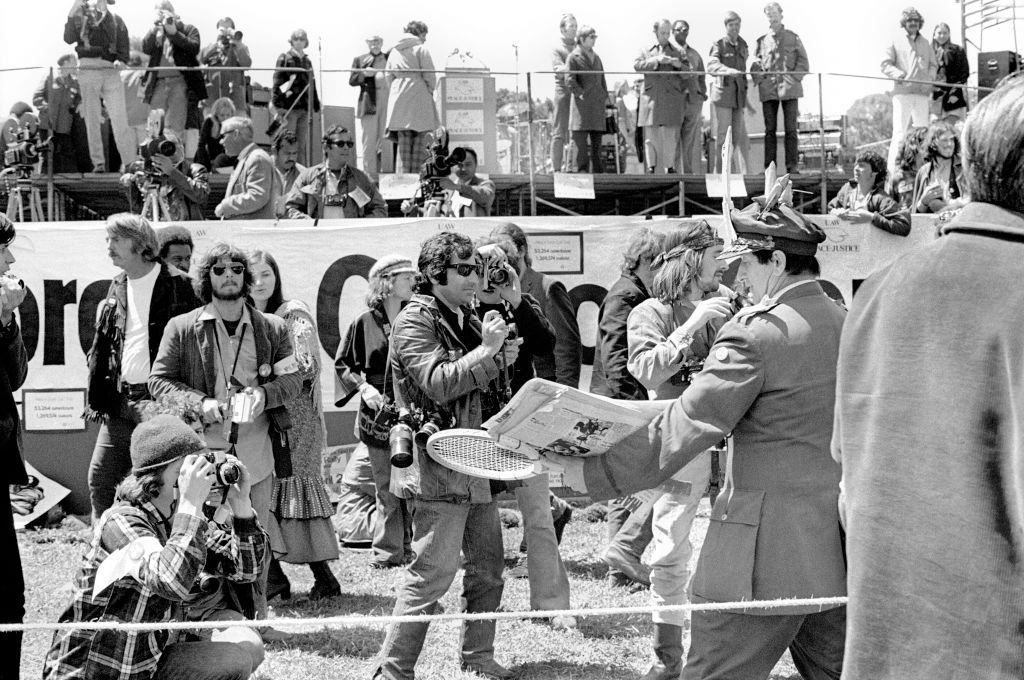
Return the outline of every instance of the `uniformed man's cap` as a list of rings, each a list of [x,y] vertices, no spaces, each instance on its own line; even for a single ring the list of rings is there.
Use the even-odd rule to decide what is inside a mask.
[[[824,231],[790,206],[785,204],[777,203],[769,210],[764,210],[764,197],[756,197],[753,203],[741,210],[732,210],[731,217],[737,236],[736,240],[724,249],[718,259],[732,259],[741,255],[761,250],[780,250],[791,255],[816,255],[817,245],[826,239]]]

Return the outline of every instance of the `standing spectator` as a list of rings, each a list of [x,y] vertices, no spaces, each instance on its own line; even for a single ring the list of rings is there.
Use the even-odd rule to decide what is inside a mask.
[[[712,74],[711,99],[716,118],[716,148],[720,152],[715,154],[713,166],[717,172],[722,170],[722,157],[720,151],[729,127],[731,126],[735,162],[732,169],[746,175],[749,164],[749,140],[745,122],[745,113],[748,109],[753,113],[753,108],[747,101],[747,61],[749,50],[746,42],[739,34],[742,19],[735,11],[728,11],[725,16],[726,35],[712,44],[707,67],[708,74]]]
[[[776,1],[765,6],[764,11],[769,23],[769,32],[758,38],[753,61],[750,66],[754,83],[758,86],[765,128],[764,141],[764,164],[766,168],[777,159],[776,133],[778,125],[778,111],[781,104],[785,139],[785,160],[788,173],[798,173],[798,99],[803,96],[802,81],[810,67],[806,51],[798,35],[782,25],[782,8]]]
[[[828,205],[831,214],[851,223],[869,223],[878,228],[899,236],[906,236],[910,233],[911,223],[908,211],[900,208],[899,204],[885,192],[887,171],[884,159],[877,153],[868,151],[860,154],[856,159],[854,169],[854,179],[842,187],[837,195]]]
[[[729,265],[717,259],[724,245],[706,221],[670,232],[664,242],[664,253],[654,260],[656,272],[652,284],[652,297],[642,302],[629,313],[627,324],[629,352],[628,367],[631,374],[649,389],[652,399],[675,399],[684,391],[701,368],[719,329],[731,313],[731,305],[720,282]],[[690,573],[689,562],[693,549],[689,537],[699,504],[711,478],[711,453],[702,453],[656,489],[662,494],[653,504],[651,572],[651,604],[657,606],[686,604]],[[678,680],[683,660],[682,632],[687,618],[685,612],[654,612],[654,662],[643,680]]]
[[[227,97],[233,104],[236,112],[243,115],[248,115],[246,76],[245,71],[220,69],[214,67],[251,67],[252,61],[248,47],[243,41],[241,31],[237,31],[233,19],[225,16],[217,22],[217,36],[215,42],[209,44],[202,49],[199,55],[199,62],[208,68],[206,75],[207,84],[204,99],[214,103],[221,98]]]
[[[935,52],[937,65],[936,80],[954,85],[962,85],[966,83],[971,71],[966,52],[963,47],[950,41],[950,26],[945,23],[938,23],[933,33],[932,46]],[[932,92],[932,100],[931,113],[938,118],[949,117],[963,119],[967,116],[968,103],[963,87],[935,86]]]
[[[27,484],[29,480],[23,460],[19,409],[12,393],[22,387],[27,375],[28,356],[14,312],[25,298],[26,290],[17,278],[8,273],[16,258],[9,250],[16,236],[15,227],[6,215],[0,214],[0,448],[3,452],[3,485]],[[4,578],[0,580],[0,624],[22,624],[24,616],[25,594],[21,560],[10,501],[5,498],[0,508],[0,558],[4,565]],[[15,679],[19,677],[22,639],[22,632],[0,633],[0,678]]]
[[[397,406],[441,414],[441,428],[479,428],[482,422],[482,395],[492,389],[491,383],[498,377],[502,360],[514,354],[505,346],[509,328],[496,311],[487,312],[482,322],[469,308],[481,283],[482,265],[469,237],[453,232],[441,232],[426,239],[419,255],[419,271],[426,283],[397,317],[392,331],[389,357]],[[464,564],[463,591],[466,612],[492,612],[498,610],[503,590],[503,549],[498,511],[488,480],[449,470],[419,450],[414,463],[420,473],[414,501],[413,557],[398,593],[393,615],[401,618],[390,626],[383,643],[374,677],[389,680],[411,680],[429,628],[426,622],[403,620],[403,615],[432,613]],[[464,621],[461,638],[461,669],[496,680],[516,677],[494,659],[495,619]]]
[[[628,340],[627,325],[629,312],[649,297],[654,275],[651,262],[663,251],[664,235],[643,226],[635,231],[626,246],[622,275],[609,290],[598,311],[598,330],[590,392],[614,398],[641,401],[648,399],[647,389],[628,371]],[[608,514],[608,544],[601,558],[609,565],[608,580],[614,585],[649,584],[648,571],[641,562],[641,556],[652,538],[652,504],[645,504],[631,512],[626,505],[612,502]]]
[[[529,294],[540,303],[544,315],[555,330],[555,344],[551,353],[534,353],[533,360],[537,377],[575,388],[579,388],[582,359],[582,348],[575,306],[564,284],[550,276],[534,270],[529,243],[525,232],[515,223],[504,223],[494,229],[490,236],[505,236],[518,248],[514,260],[524,293]]]
[[[151,109],[150,105],[145,101],[145,88],[143,83],[147,76],[146,67],[149,57],[143,53],[133,50],[130,55],[129,64],[132,68],[121,71],[121,77],[124,84],[127,121],[132,134],[136,149],[144,143],[150,135],[147,125]]]
[[[426,158],[426,139],[423,133],[434,130],[440,124],[433,98],[436,80],[432,58],[429,52],[424,46],[428,30],[427,25],[420,21],[411,21],[406,25],[403,35],[389,53],[386,65],[386,80],[389,85],[386,131],[390,140],[397,144],[398,161],[396,167],[398,173],[417,173]]]
[[[228,181],[225,197],[215,210],[216,216],[223,219],[275,219],[279,200],[282,194],[281,180],[269,155],[253,142],[254,132],[251,118],[236,116],[225,121],[221,127],[221,141],[228,156],[237,157],[237,164]]]
[[[912,204],[912,211],[920,213],[936,213],[961,207],[967,201],[960,152],[960,140],[953,126],[946,122],[936,121],[930,125],[925,140],[925,162],[919,169],[915,180]]]
[[[50,155],[55,173],[70,173],[79,171],[72,136],[72,128],[77,109],[81,101],[81,93],[79,84],[74,74],[77,70],[77,57],[73,54],[65,54],[58,59],[59,71],[55,78],[52,72],[42,80],[33,97],[33,103],[39,112],[39,128],[42,132],[41,139],[52,139]]]
[[[377,421],[384,406],[394,406],[394,386],[388,379],[387,363],[390,331],[403,306],[412,297],[416,270],[409,258],[398,255],[385,255],[372,266],[368,275],[369,288],[366,298],[367,310],[352,322],[339,349],[335,363],[335,406],[342,407],[358,393],[359,397],[358,433],[361,448],[365,448],[371,465],[376,493],[376,518],[373,530],[371,567],[383,569],[403,566],[410,551],[412,524],[411,498],[401,497],[391,487],[391,464],[386,432],[374,432],[373,424]]]
[[[368,52],[353,59],[349,81],[349,85],[361,88],[357,104],[356,115],[361,119],[362,135],[361,143],[362,169],[376,183],[379,179],[378,175],[384,150],[382,145],[385,139],[388,89],[385,73],[388,56],[382,52],[383,40],[380,35],[374,35],[366,39]]]
[[[283,319],[291,336],[302,384],[299,394],[284,404],[292,425],[288,432],[289,466],[277,465],[272,511],[276,517],[286,552],[273,559],[294,564],[308,564],[315,580],[308,597],[314,600],[340,595],[340,587],[331,570],[329,562],[339,557],[337,542],[331,522],[333,510],[321,472],[326,437],[320,381],[320,347],[315,322],[307,306],[300,300],[284,298],[279,267],[271,254],[257,249],[249,258],[253,281],[250,297],[255,308],[265,314],[273,314]],[[280,572],[279,577],[287,583],[287,578]]]
[[[280,55],[276,63],[276,68],[303,69],[299,71],[275,71],[273,81],[272,102],[277,120],[283,118],[285,127],[297,135],[299,158],[309,164],[311,156],[309,116],[320,111],[320,104],[315,81],[313,77],[311,61],[305,52],[309,44],[306,31],[302,29],[294,30],[289,39],[290,47],[289,51]]]
[[[186,274],[170,267],[158,259],[159,245],[155,232],[144,218],[129,213],[109,217],[106,224],[107,249],[113,264],[123,271],[114,277],[98,313],[94,340],[87,356],[88,372],[86,418],[101,422],[90,464],[88,478],[93,520],[97,520],[113,503],[115,488],[131,468],[129,449],[131,435],[141,416],[139,410],[141,403],[150,398],[147,381],[168,321],[173,317],[196,308],[200,303]]]
[[[640,102],[639,120],[645,131],[644,156],[648,163],[648,171],[653,174],[660,171],[668,173],[676,172],[675,162],[680,130],[683,121],[686,96],[685,81],[681,74],[688,66],[685,55],[670,42],[671,24],[666,18],[655,22],[653,28],[657,42],[641,52],[634,62],[634,69],[639,72],[653,72],[657,75],[644,76],[643,93]]]
[[[581,26],[577,32],[576,46],[567,59],[566,85],[573,95],[571,110],[570,127],[577,156],[576,172],[604,173],[604,168],[601,153],[601,141],[606,128],[605,110],[608,99],[608,92],[601,59],[594,50],[597,37],[596,30],[589,26]]]
[[[881,72],[894,80],[892,96],[893,110],[893,129],[887,164],[889,168],[895,168],[899,146],[908,125],[928,126],[931,97],[934,87],[929,81],[935,81],[938,65],[935,49],[920,32],[924,22],[922,15],[915,9],[911,7],[902,11],[900,23],[906,34],[897,37],[887,46],[885,56],[881,63]]]
[[[159,257],[166,263],[184,273],[188,274],[191,267],[191,260],[194,248],[194,243],[190,232],[184,227],[177,225],[171,225],[159,229],[157,233],[159,245]]]
[[[1021,571],[1024,560],[1022,505],[1024,497],[1024,441],[1018,436],[1024,392],[1023,297],[996,293],[1019,290],[1024,248],[1023,127],[1005,123],[1024,120],[1024,80],[1018,78],[987,95],[972,111],[964,127],[965,188],[974,201],[941,228],[941,238],[915,248],[871,276],[859,288],[843,330],[838,361],[833,456],[842,464],[849,594],[847,641],[843,677],[879,680],[933,680],[937,678],[985,678],[1007,680],[1024,676],[1021,629],[1024,612]]]
[[[222,126],[224,122],[237,115],[237,111],[231,99],[223,97],[216,100],[212,105],[210,113],[204,120],[200,132],[198,146],[194,161],[202,165],[211,171],[216,171],[222,168],[233,168],[238,163],[237,158],[233,158],[227,155],[221,142]]]
[[[204,212],[210,191],[208,172],[201,164],[186,162],[184,146],[174,132],[168,129],[163,135],[166,139],[174,144],[175,150],[172,156],[153,154],[150,160],[151,166],[147,171],[144,161],[140,159],[128,165],[127,171],[121,178],[121,183],[129,190],[129,204],[142,213],[146,194],[151,191],[156,191],[159,198],[167,208],[167,214],[160,217],[169,221],[204,220]]]
[[[246,254],[236,247],[221,243],[214,245],[201,259],[194,285],[205,306],[170,319],[147,383],[153,396],[182,393],[201,400],[207,441],[212,448],[233,449],[248,471],[252,504],[260,523],[270,534],[269,546],[278,554],[286,551],[278,525],[271,512],[275,468],[286,469],[289,455],[286,434],[290,426],[285,404],[299,394],[302,386],[290,334],[283,320],[271,314],[264,314],[244,302],[253,282]],[[235,442],[229,442],[222,422],[231,418],[230,403],[243,390],[255,403],[251,416],[240,419]],[[265,618],[267,610],[267,570],[260,571],[255,595],[257,616]],[[272,631],[264,639],[279,633]]]
[[[124,165],[135,159],[136,150],[127,120],[124,86],[117,72],[129,61],[130,56],[128,31],[122,19],[108,9],[108,0],[96,0],[95,5],[83,0],[73,0],[64,29],[64,41],[69,44],[76,44],[76,53],[79,58],[79,81],[90,152],[94,172],[107,172],[101,129],[102,117],[101,100],[111,124],[118,152]],[[110,168],[114,172],[120,168]]]
[[[387,216],[387,205],[376,186],[368,176],[351,164],[355,144],[352,134],[341,125],[335,125],[327,130],[323,138],[324,162],[303,170],[296,179],[285,199],[284,208],[285,215],[291,219],[301,219],[306,217],[331,219]]]
[[[703,59],[697,51],[688,45],[687,41],[690,28],[686,20],[676,20],[672,27],[674,44],[686,61],[688,70],[695,72],[685,78],[685,103],[683,111],[683,119],[680,131],[680,142],[677,152],[675,165],[685,173],[694,173],[698,174],[702,172],[703,144],[703,105],[707,97],[707,86]]]
[[[167,67],[198,67],[199,63],[197,58],[200,48],[200,33],[194,26],[184,23],[175,13],[172,3],[168,0],[159,0],[156,4],[156,20],[143,39],[142,49],[149,57],[149,68],[164,67],[164,70],[149,71],[145,80],[145,101],[154,109],[165,109],[165,126],[176,133],[184,141],[190,94],[198,100],[206,97],[206,86],[202,75],[199,71],[177,70],[166,70]]]
[[[617,115],[617,122],[626,144],[627,153],[631,150],[637,157],[638,162],[643,169],[643,154],[642,149],[643,144],[642,129],[637,127],[640,99],[631,87],[628,80],[616,81],[613,87],[614,99]],[[642,83],[642,77],[638,81]],[[638,142],[641,149],[638,150]]]
[[[571,94],[565,79],[568,58],[576,43],[577,21],[573,14],[563,14],[559,22],[560,35],[560,44],[552,50],[551,59],[552,69],[555,73],[555,84],[551,148],[552,172],[561,172],[565,170],[563,166],[564,154],[568,136],[571,102]]]

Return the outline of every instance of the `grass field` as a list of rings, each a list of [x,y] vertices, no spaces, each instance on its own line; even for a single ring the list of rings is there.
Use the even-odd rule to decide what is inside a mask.
[[[581,618],[578,629],[560,632],[543,623],[526,620],[499,623],[496,644],[496,659],[519,672],[522,680],[619,680],[640,678],[649,664],[651,626],[649,614]],[[381,626],[361,626],[329,630],[322,626],[297,631],[289,642],[270,645],[266,660],[254,677],[272,679],[345,680],[370,677],[385,632]],[[308,568],[283,565],[293,584],[293,596],[288,602],[275,601],[271,616],[299,618],[356,614],[391,614],[395,589],[403,575],[403,570],[378,571],[370,568],[367,552],[345,551],[333,568],[342,588],[342,596],[314,603],[305,596],[313,580]],[[26,585],[27,622],[53,622],[69,601],[71,579],[87,546],[87,536],[81,531],[49,529],[19,534]],[[579,510],[565,532],[561,551],[570,576],[574,609],[646,605],[649,592],[628,593],[624,589],[608,587],[604,579],[606,568],[598,557],[604,544],[604,521],[589,522]],[[416,671],[420,680],[469,680],[479,676],[458,671],[458,622],[433,623]],[[49,632],[31,632],[24,637],[21,678],[40,678],[43,659],[53,634]],[[502,604],[505,610],[526,610],[529,606],[527,580],[507,579]],[[800,678],[787,653],[770,676],[775,680]],[[707,526],[708,507],[705,499],[694,528],[695,557]],[[522,534],[519,528],[505,529],[506,555],[513,556]],[[447,611],[457,611],[461,575],[442,601]]]

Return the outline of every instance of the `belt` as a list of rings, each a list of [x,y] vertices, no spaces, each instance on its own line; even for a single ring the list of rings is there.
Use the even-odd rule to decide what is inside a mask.
[[[147,383],[141,383],[133,384],[121,381],[119,385],[119,392],[123,395],[130,399],[137,399],[144,398],[149,396],[148,386]]]

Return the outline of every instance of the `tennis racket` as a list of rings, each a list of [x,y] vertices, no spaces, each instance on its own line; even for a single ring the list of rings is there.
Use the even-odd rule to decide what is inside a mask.
[[[549,471],[562,472],[561,466],[546,459],[525,445],[522,450],[512,450],[502,446],[484,431],[473,429],[451,429],[435,433],[428,439],[426,449],[429,456],[441,465],[455,471],[477,477],[498,480],[521,480]]]

